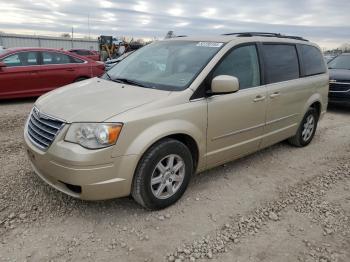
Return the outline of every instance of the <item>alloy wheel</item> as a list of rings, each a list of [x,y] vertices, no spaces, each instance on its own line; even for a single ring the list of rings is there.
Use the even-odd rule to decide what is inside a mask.
[[[151,186],[152,192],[155,197],[159,199],[166,199],[174,195],[180,188],[185,176],[185,163],[180,156],[175,154],[170,154],[172,155],[168,155],[158,162],[152,174],[151,179]]]
[[[308,115],[303,126],[302,137],[305,142],[309,140],[311,137],[313,133],[315,126],[315,119],[313,115]]]

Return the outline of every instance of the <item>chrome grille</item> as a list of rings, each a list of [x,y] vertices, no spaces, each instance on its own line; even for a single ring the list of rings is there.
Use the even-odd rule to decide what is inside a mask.
[[[342,81],[334,81],[330,82],[329,88],[331,92],[348,92],[350,89],[350,82]]]
[[[38,108],[33,108],[27,123],[27,132],[28,136],[33,143],[38,147],[45,150],[49,147],[64,124],[64,122],[62,121],[46,115],[39,112]]]

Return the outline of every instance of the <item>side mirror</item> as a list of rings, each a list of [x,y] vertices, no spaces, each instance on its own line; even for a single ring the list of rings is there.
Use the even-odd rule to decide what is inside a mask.
[[[218,75],[220,76],[216,76],[212,81],[211,86],[211,93],[214,94],[224,94],[231,93],[235,92],[239,90],[239,81],[237,77],[226,75]]]
[[[6,68],[6,64],[4,62],[0,62],[0,69],[4,68],[5,66]]]

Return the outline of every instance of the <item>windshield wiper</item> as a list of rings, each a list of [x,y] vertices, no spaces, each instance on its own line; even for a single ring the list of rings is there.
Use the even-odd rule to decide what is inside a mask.
[[[117,78],[113,79],[110,79],[115,82],[128,84],[133,85],[134,85],[147,88],[153,88],[152,86],[144,84],[140,82],[133,80],[125,78]]]

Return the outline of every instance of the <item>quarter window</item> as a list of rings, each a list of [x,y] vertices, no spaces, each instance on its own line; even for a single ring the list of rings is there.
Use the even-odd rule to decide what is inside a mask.
[[[300,74],[299,71],[299,65],[297,53],[295,45],[271,44],[265,44],[261,47],[263,48],[265,65],[265,71],[266,79],[268,83],[272,83],[286,81],[294,79],[298,79]]]
[[[323,57],[321,53],[316,47],[307,45],[301,45],[300,49],[304,70],[304,75],[307,76],[325,73],[326,72],[326,68],[325,63]]]
[[[260,85],[260,76],[259,63],[257,51],[255,45],[250,45],[246,46],[239,47],[235,49],[225,57],[215,70],[213,74],[213,78],[219,75],[228,75],[238,77],[240,85],[240,89],[243,89],[258,86]]]

